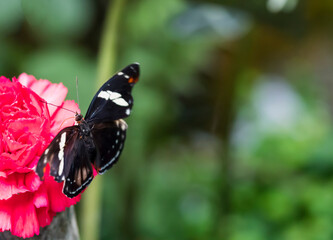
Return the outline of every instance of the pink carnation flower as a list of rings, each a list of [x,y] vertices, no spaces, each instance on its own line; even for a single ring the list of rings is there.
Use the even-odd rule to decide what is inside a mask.
[[[0,145],[0,231],[4,231],[9,230],[14,235],[25,238],[38,234],[40,228],[50,224],[57,212],[63,211],[80,200],[80,195],[71,199],[66,197],[62,192],[63,183],[57,183],[46,171],[45,176],[45,180],[41,182],[34,170],[41,155],[45,149],[57,133],[63,128],[74,124],[74,118],[64,122],[63,121],[67,118],[73,117],[73,113],[66,110],[45,104],[42,99],[50,103],[68,108],[74,111],[79,111],[77,104],[73,101],[64,101],[67,93],[67,88],[62,84],[53,84],[47,80],[36,80],[33,76],[22,73],[17,80],[15,77],[11,81],[4,77],[0,77],[0,128],[1,132]]]

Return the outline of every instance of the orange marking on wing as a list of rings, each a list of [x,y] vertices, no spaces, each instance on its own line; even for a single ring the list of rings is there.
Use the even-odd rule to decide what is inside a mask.
[[[133,79],[135,78],[131,78],[127,81],[130,83],[136,83],[138,80],[138,78]]]
[[[43,175],[42,179],[44,179],[45,174],[46,170],[46,165],[43,169]]]

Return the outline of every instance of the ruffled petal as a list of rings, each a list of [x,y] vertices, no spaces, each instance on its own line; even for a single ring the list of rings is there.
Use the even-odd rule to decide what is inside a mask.
[[[54,212],[50,212],[48,207],[43,207],[36,209],[38,219],[40,226],[40,227],[44,227],[51,224],[53,217],[57,214]]]
[[[0,177],[0,200],[5,200],[10,198],[14,195],[30,191],[36,191],[39,187],[41,184],[41,182],[38,177],[33,170],[30,170],[30,172],[25,174],[18,173],[14,173],[4,178],[5,177]]]
[[[44,182],[47,189],[50,203],[50,210],[54,212],[60,212],[65,210],[65,208],[75,204],[80,201],[81,195],[79,195],[73,198],[69,198],[67,197],[62,193],[63,183],[59,183],[54,180],[52,176],[48,176],[43,177],[45,178]]]
[[[52,123],[51,128],[51,133],[56,134],[62,129],[69,126],[73,126],[75,122],[75,116],[74,112],[79,112],[79,108],[77,104],[72,100],[67,100],[62,104],[61,108],[58,108],[54,113],[51,118]],[[63,108],[69,109],[73,111],[73,112],[71,112],[64,109]]]
[[[11,229],[11,213],[10,209],[6,206],[8,205],[2,202],[5,202],[0,200],[0,231],[6,231]]]
[[[0,83],[9,83],[10,81],[11,80],[3,76],[0,76]]]
[[[34,236],[35,234],[39,235],[39,225],[37,216],[34,203],[33,202],[33,193],[24,193],[14,197],[10,199],[10,207],[12,208],[11,221],[11,230],[12,234],[25,238]]]
[[[29,88],[36,93],[48,103],[51,103],[58,106],[61,106],[66,97],[68,90],[62,83],[56,84],[44,79],[37,80],[34,76],[26,74],[27,73],[23,73],[19,76],[18,80],[21,84]],[[53,113],[59,108],[54,106],[48,105],[50,116],[52,117]]]
[[[38,190],[34,196],[34,198],[33,202],[36,208],[36,210],[38,221],[40,225],[40,227],[44,227],[50,224],[55,214],[54,212],[49,211],[49,199],[47,194],[47,190],[45,187],[45,185],[42,185]]]
[[[35,77],[33,75],[29,75],[25,73],[23,73],[17,78],[19,79],[13,78],[14,83],[15,82],[17,81],[19,82],[24,86],[28,88],[30,88],[31,85],[36,81],[37,81]]]

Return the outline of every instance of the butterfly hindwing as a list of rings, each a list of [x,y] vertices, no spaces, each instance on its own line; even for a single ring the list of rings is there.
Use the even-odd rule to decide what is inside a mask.
[[[126,135],[127,124],[122,120],[117,120],[117,121],[106,123],[102,123],[94,125],[92,129],[92,133],[97,152],[97,156],[96,160],[94,164],[95,169],[97,170],[99,174],[103,174],[107,170],[112,167],[113,164],[116,163],[123,149]]]
[[[83,140],[79,139],[75,144],[72,150],[72,154],[71,154],[65,159],[72,163],[68,167],[68,171],[63,188],[63,193],[68,197],[72,198],[76,196],[84,190],[91,182],[93,178],[93,172],[92,168],[91,161],[87,152],[86,147]]]
[[[119,119],[124,118],[129,116],[133,105],[133,99],[131,94],[132,88],[138,80],[139,72],[139,66],[136,62],[126,67],[120,71],[107,81],[98,91],[95,95],[89,107],[85,117],[86,121],[90,122],[93,121],[94,123],[101,122],[108,122]]]

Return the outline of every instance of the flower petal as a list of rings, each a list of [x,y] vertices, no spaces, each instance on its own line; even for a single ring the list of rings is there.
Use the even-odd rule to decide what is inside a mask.
[[[3,204],[1,200],[0,201],[0,231],[6,231],[11,229],[11,213],[10,209],[5,205],[7,204]]]
[[[8,83],[11,81],[9,79],[3,76],[1,76],[0,79],[0,83]]]
[[[4,202],[6,206],[6,210],[10,215],[11,224],[10,228],[13,235],[20,236],[24,238],[31,237],[35,234],[39,235],[39,226],[37,217],[35,207],[33,203],[33,193],[22,193],[24,194],[17,195]],[[4,215],[4,221],[9,218]],[[0,200],[0,202],[0,207],[2,204]]]
[[[18,80],[21,84],[29,88],[36,93],[47,102],[59,106],[62,104],[66,97],[68,90],[62,83],[56,84],[44,79],[41,79],[37,81],[35,77],[31,75],[25,74],[27,73],[23,73],[19,76]],[[48,106],[51,117],[53,114],[57,109],[57,107],[49,105]]]
[[[52,123],[51,128],[51,133],[56,134],[62,129],[69,126],[73,126],[75,122],[75,117],[74,112],[78,112],[80,111],[78,105],[72,100],[68,100],[64,102],[64,103],[58,110],[54,112],[53,116],[51,118]],[[69,109],[73,111],[73,112],[71,112],[64,109],[63,108]]]
[[[65,210],[65,208],[75,204],[80,201],[81,194],[73,198],[69,198],[67,197],[62,193],[63,183],[59,183],[55,181],[53,177],[49,176],[45,176],[44,182],[47,189],[50,203],[50,209],[54,212],[60,212]]]
[[[8,199],[14,195],[30,191],[33,192],[37,190],[41,184],[41,182],[36,174],[33,170],[30,170],[30,172],[25,174],[17,173],[10,174],[10,175],[4,178],[5,177],[0,177],[0,200],[4,200]]]

